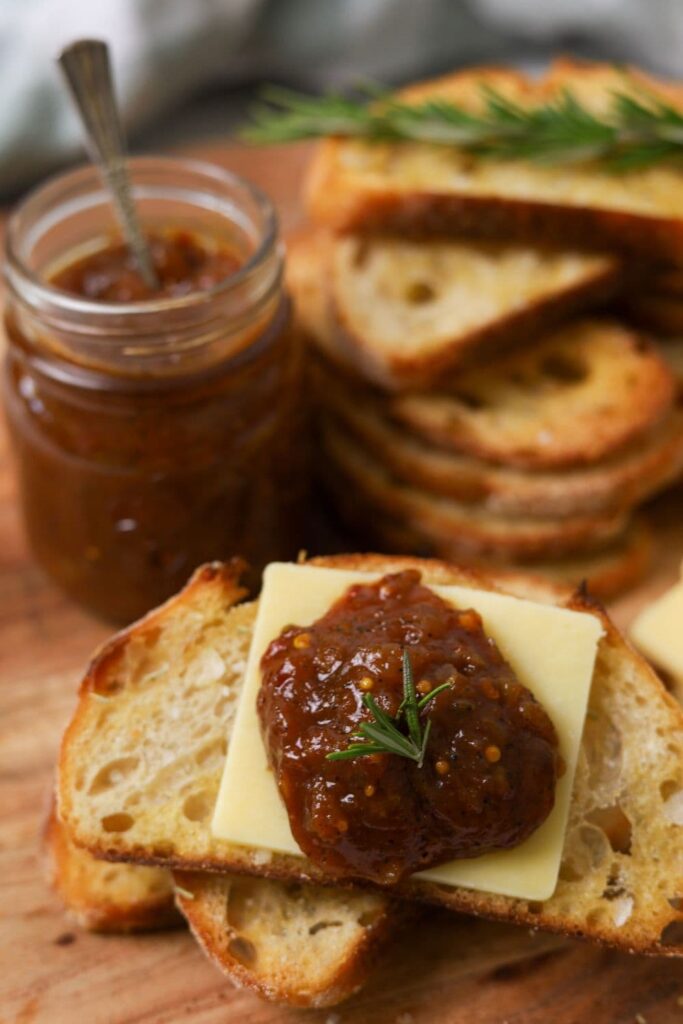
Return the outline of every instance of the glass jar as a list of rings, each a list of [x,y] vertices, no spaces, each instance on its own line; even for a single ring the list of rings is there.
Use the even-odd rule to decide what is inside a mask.
[[[86,168],[58,177],[31,194],[12,216],[7,231],[6,406],[17,459],[21,501],[31,547],[39,563],[75,600],[108,619],[128,622],[175,592],[200,562],[241,554],[249,564],[252,587],[266,562],[296,554],[304,474],[301,439],[300,350],[290,326],[290,307],[282,285],[283,260],[274,211],[266,197],[242,180],[219,168],[188,160],[147,158],[130,160],[134,197],[146,230],[175,228],[195,232],[231,249],[239,259],[239,270],[206,291],[125,304],[94,301],[56,289],[49,281],[58,269],[109,244],[117,234],[109,201],[96,170]]]

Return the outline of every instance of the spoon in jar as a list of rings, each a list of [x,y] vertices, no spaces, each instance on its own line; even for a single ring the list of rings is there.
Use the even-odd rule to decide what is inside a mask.
[[[108,49],[107,44],[100,40],[82,39],[67,46],[57,58],[81,119],[85,134],[87,148],[92,160],[96,163],[110,192],[114,207],[125,241],[135,260],[145,284],[152,290],[159,290],[159,283],[148,244],[142,232],[137,212],[133,201],[130,180],[126,164],[124,135],[116,103]]]

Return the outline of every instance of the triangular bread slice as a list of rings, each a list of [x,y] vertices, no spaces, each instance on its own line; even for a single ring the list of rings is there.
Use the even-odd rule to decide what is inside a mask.
[[[594,162],[562,163],[561,167],[526,160],[480,159],[453,146],[422,143],[376,142],[337,138],[322,143],[313,162],[307,187],[309,211],[314,219],[343,231],[389,230],[543,241],[559,246],[598,247],[635,252],[651,260],[683,264],[683,215],[680,167],[668,162],[618,175]],[[415,104],[436,99],[455,102],[475,111],[481,109],[485,90],[492,89],[509,99],[531,106],[558,98],[568,90],[592,112],[607,113],[615,90],[637,96],[653,94],[683,111],[683,89],[677,84],[660,82],[634,69],[561,59],[555,62],[546,76],[537,81],[505,68],[473,68],[409,87],[398,94],[398,99]]]
[[[392,238],[345,236],[328,239],[326,247],[333,334],[339,356],[376,384],[394,390],[426,388],[446,372],[542,333],[569,316],[604,302],[617,288],[620,269],[616,259],[573,252],[546,251],[509,243],[446,240],[423,242]],[[320,278],[321,267],[318,262],[313,271]]]
[[[335,481],[353,494],[361,515],[369,510],[397,518],[428,537],[440,540],[465,556],[492,555],[520,562],[594,550],[624,533],[629,521],[628,513],[623,511],[595,516],[574,516],[566,519],[499,516],[490,512],[485,507],[456,501],[401,482],[391,476],[381,463],[337,427],[329,423],[324,425],[321,436],[322,456],[319,468],[320,474],[334,485]]]
[[[249,644],[255,604],[233,605],[246,593],[239,585],[240,564],[204,566],[178,596],[104,645],[91,665],[97,683],[80,691],[85,719],[95,713],[97,737],[85,770],[89,798],[110,800],[125,791],[124,809],[108,815],[100,824],[111,839],[136,815],[146,814],[150,827],[163,829],[166,837],[155,853],[172,859],[177,841],[206,827],[205,817],[213,805]],[[364,982],[379,952],[405,912],[384,894],[357,889],[307,886],[264,879],[241,880],[227,873],[208,880],[196,874],[172,881],[168,870],[105,862],[72,840],[71,826],[52,817],[48,834],[55,865],[54,884],[67,906],[85,926],[109,931],[155,927],[159,918],[150,911],[148,896],[151,888],[161,893],[164,909],[172,911],[173,894],[205,951],[235,984],[251,988],[267,998],[300,1006],[328,1006],[350,995]],[[141,771],[146,773],[145,793],[132,790]],[[132,715],[124,727],[119,715],[124,701]],[[136,927],[115,928],[116,920]],[[182,731],[182,747],[175,745]]]
[[[213,838],[210,828],[211,813],[221,777],[230,714],[240,690],[256,603],[231,609],[237,587],[231,568],[214,566],[200,569],[183,594],[101,648],[83,680],[77,708],[62,743],[59,772],[59,809],[75,841],[102,857],[190,870],[230,871],[324,883],[321,872],[306,859],[239,847]],[[683,883],[683,712],[645,661],[629,646],[599,607],[582,597],[523,576],[474,573],[444,562],[384,556],[353,555],[314,560],[314,564],[384,573],[415,566],[427,583],[454,583],[509,592],[543,602],[556,602],[599,617],[606,632],[600,644],[572,800],[559,883],[553,897],[541,904],[413,881],[391,892],[533,927],[592,938],[627,950],[672,955],[683,953],[681,942]]]
[[[470,456],[429,445],[382,413],[381,408],[359,402],[351,387],[344,389],[337,380],[336,386],[322,386],[319,391],[322,397],[321,412],[326,409],[361,444],[396,477],[406,483],[458,501],[479,503],[495,515],[562,518],[576,515],[597,514],[636,506],[665,487],[683,472],[683,412],[675,411],[655,430],[638,439],[621,453],[593,465],[555,472],[531,472],[487,463]]]

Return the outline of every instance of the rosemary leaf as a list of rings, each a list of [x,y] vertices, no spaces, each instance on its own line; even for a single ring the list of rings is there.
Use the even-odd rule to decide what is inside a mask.
[[[316,98],[283,89],[268,88],[252,114],[252,124],[241,133],[247,139],[261,144],[332,135],[378,141],[413,141],[461,148],[482,159],[521,159],[543,164],[562,162],[597,162],[610,171],[622,173],[680,160],[683,155],[683,112],[641,88],[636,95],[626,74],[623,81],[630,91],[613,91],[607,111],[597,114],[585,107],[569,89],[549,101],[532,106],[521,105],[482,83],[482,106],[475,111],[437,97],[412,105],[393,98],[379,88],[348,97],[333,92]]]
[[[431,720],[428,720],[425,730],[417,762],[419,768],[423,767],[427,746],[432,724]]]
[[[417,703],[418,710],[422,710],[429,702],[441,692],[451,686],[451,682],[445,682],[434,689],[420,699]]]
[[[408,651],[405,647],[403,653],[403,664],[404,712],[410,737],[416,749],[420,750],[422,738],[412,668]]]
[[[377,703],[372,695],[368,693],[364,696],[363,701],[365,705],[371,712],[376,722],[386,728],[395,728],[395,723],[391,718]]]
[[[332,761],[354,759],[358,757],[387,752],[384,746],[378,744],[362,743],[354,744],[343,750],[333,752],[328,754],[326,759]]]
[[[415,745],[410,739],[393,726],[390,730],[384,730],[376,725],[366,722],[361,725],[360,730],[364,738],[371,742],[383,744],[385,748],[385,752],[397,754],[405,757],[418,759],[420,747]]]
[[[372,715],[374,721],[364,721],[359,724],[357,732],[352,735],[350,745],[345,749],[327,754],[325,759],[334,761],[349,760],[378,753],[398,755],[417,762],[419,768],[423,765],[432,723],[428,721],[423,733],[420,720],[420,712],[437,694],[450,686],[450,681],[442,684],[418,701],[415,688],[412,667],[408,651],[404,647],[402,664],[403,676],[403,698],[394,719],[383,710],[371,694],[364,694],[363,703]],[[408,735],[399,728],[404,714]]]

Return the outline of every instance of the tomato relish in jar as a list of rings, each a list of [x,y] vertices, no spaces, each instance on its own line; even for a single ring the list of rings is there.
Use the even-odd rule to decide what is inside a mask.
[[[76,600],[109,620],[130,621],[178,590],[199,562],[239,554],[250,564],[254,586],[265,563],[296,554],[304,477],[301,432],[300,352],[290,325],[290,308],[282,283],[282,253],[273,206],[258,190],[220,168],[184,160],[154,158],[129,161],[134,192],[159,280],[159,290],[148,289],[117,232],[107,195],[94,168],[63,175],[31,194],[15,213],[8,226],[5,399],[17,458],[20,493],[29,539],[39,564]]]

